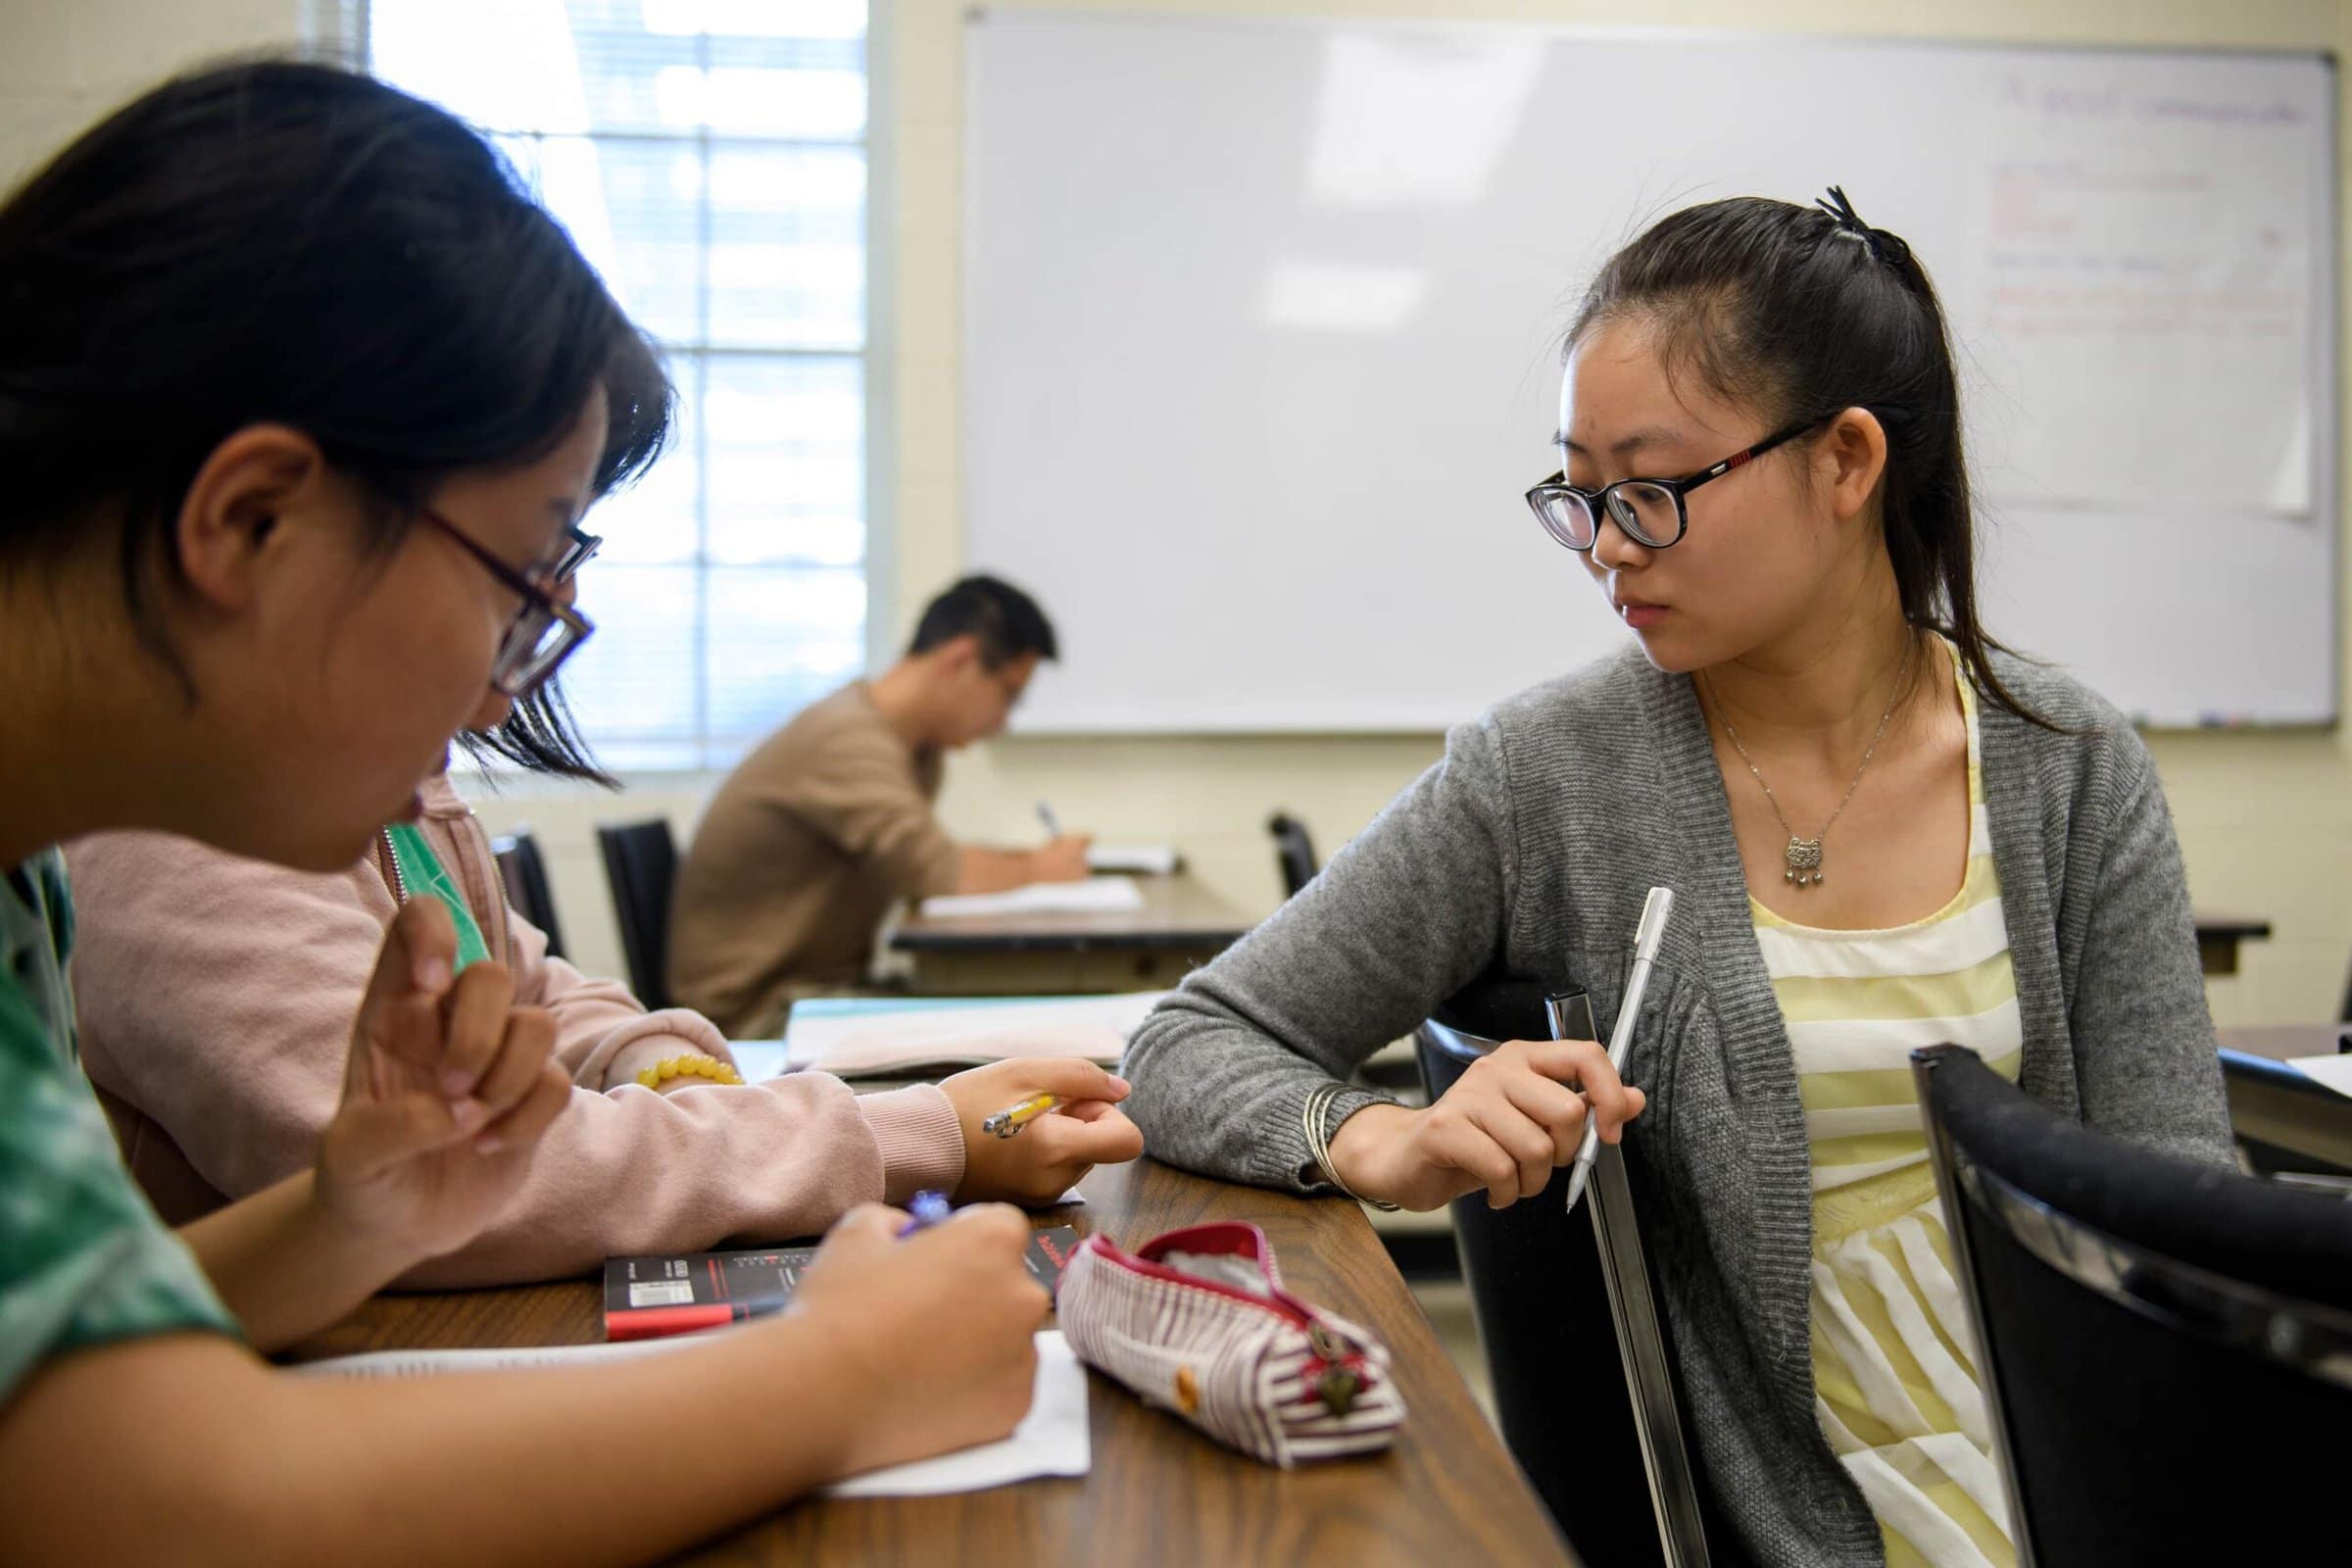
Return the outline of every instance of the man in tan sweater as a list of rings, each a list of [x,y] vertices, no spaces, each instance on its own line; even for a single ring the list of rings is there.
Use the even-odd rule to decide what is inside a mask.
[[[929,604],[906,656],[880,677],[852,684],[808,708],[738,764],[706,810],[680,871],[671,916],[667,977],[671,995],[740,1039],[772,1033],[778,1010],[797,986],[853,984],[866,973],[878,922],[897,899],[1001,891],[1038,881],[1073,880],[1086,875],[1086,838],[1066,835],[1028,852],[959,846],[934,814],[944,753],[1000,733],[1039,663],[1058,654],[1052,625],[1027,594],[994,577],[972,576],[956,583]]]

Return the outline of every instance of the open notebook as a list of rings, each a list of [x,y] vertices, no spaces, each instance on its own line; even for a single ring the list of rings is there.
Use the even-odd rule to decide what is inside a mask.
[[[1102,996],[970,998],[851,998],[804,1000],[793,1006],[782,1042],[738,1042],[731,1048],[748,1078],[810,1068],[848,1078],[906,1077],[935,1070],[954,1070],[1014,1056],[1076,1056],[1113,1067],[1123,1055],[1127,1040],[1166,991]]]

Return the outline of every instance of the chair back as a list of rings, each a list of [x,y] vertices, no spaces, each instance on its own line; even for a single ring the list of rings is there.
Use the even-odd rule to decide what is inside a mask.
[[[1297,896],[1317,874],[1319,866],[1309,834],[1301,822],[1285,812],[1278,812],[1267,822],[1268,830],[1275,842],[1279,871],[1287,898]]]
[[[2332,1196],[2187,1161],[2117,1140],[2049,1110],[1960,1048],[1942,1045],[1913,1054],[1944,1215],[1969,1310],[2021,1562],[2048,1564],[2228,1561],[2270,1555],[2262,1538],[2307,1561],[2352,1561],[2352,1516],[2340,1503],[2342,1433],[2352,1429],[2352,1205]]]
[[[1614,1214],[1633,1218],[1633,1200],[1617,1151],[1607,1150],[1584,1207],[1572,1214],[1565,1209],[1568,1170],[1559,1170],[1542,1195],[1496,1211],[1476,1192],[1451,1204],[1456,1243],[1490,1367],[1498,1422],[1507,1445],[1579,1558],[1593,1565],[1671,1568],[1737,1561],[1737,1545],[1708,1498],[1695,1452],[1681,1441],[1690,1424],[1672,1358],[1672,1340],[1642,1251],[1638,1221],[1616,1227],[1604,1254],[1592,1219],[1606,1189]],[[1503,981],[1455,998],[1415,1033],[1416,1054],[1433,1102],[1500,1039],[1544,1037],[1540,987]],[[1643,1446],[1651,1438],[1664,1445],[1654,1477]],[[1641,1420],[1628,1382],[1642,1386],[1647,1396]],[[1649,1496],[1654,1511],[1628,1504]]]
[[[664,975],[670,907],[677,867],[674,841],[667,819],[658,818],[642,822],[600,825],[597,830],[633,992],[650,1010],[670,1006]]]
[[[510,906],[545,935],[548,956],[565,956],[551,887],[539,842],[529,827],[520,825],[512,833],[494,838],[491,846]]]

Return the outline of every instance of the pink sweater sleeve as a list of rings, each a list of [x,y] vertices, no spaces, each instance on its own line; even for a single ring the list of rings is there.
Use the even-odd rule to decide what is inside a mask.
[[[517,1003],[549,1008],[558,1026],[555,1053],[579,1086],[598,1092],[615,1086],[607,1080],[610,1062],[624,1048],[654,1039],[671,1043],[669,1054],[701,1053],[733,1063],[734,1057],[722,1034],[709,1019],[687,1008],[670,1008],[649,1013],[621,981],[588,977],[565,960],[547,956],[545,935],[511,908],[506,913]]]
[[[299,874],[156,834],[112,834],[69,847],[78,916],[74,971],[85,1065],[92,1079],[159,1123],[202,1178],[229,1198],[246,1195],[303,1169],[339,1102],[351,1018],[396,904],[370,861],[340,874]],[[837,1079],[799,1074],[761,1086],[702,1086],[663,1096],[630,1085],[606,1094],[580,1087],[547,1136],[511,1206],[467,1248],[418,1268],[405,1284],[452,1286],[514,1282],[581,1273],[610,1255],[771,1241],[817,1233],[854,1203],[959,1183],[964,1144],[951,1105],[935,1087],[858,1098]],[[603,1024],[583,1064],[616,1032],[711,1027],[694,1014],[642,1014],[622,990],[625,1021]]]

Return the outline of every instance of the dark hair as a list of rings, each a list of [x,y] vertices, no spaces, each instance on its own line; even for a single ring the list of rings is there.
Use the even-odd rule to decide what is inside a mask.
[[[594,783],[609,789],[620,789],[620,781],[601,767],[578,733],[558,679],[551,679],[526,696],[514,702],[507,718],[493,730],[462,732],[457,741],[464,751],[487,771],[493,759],[505,760],[527,771]]]
[[[331,464],[384,504],[368,508],[370,546],[396,544],[437,483],[460,470],[532,462],[562,443],[595,388],[606,391],[611,426],[595,485],[602,495],[658,457],[668,427],[672,393],[658,358],[564,233],[487,142],[449,114],[364,75],[326,65],[267,61],[219,66],[168,81],[87,130],[0,207],[0,557],[70,546],[117,513],[124,592],[141,640],[178,669],[151,612],[152,577],[178,573],[170,533],[185,490],[212,450],[242,425],[276,420],[311,434]]]
[[[1834,202],[1813,209],[1762,198],[1734,198],[1691,207],[1660,220],[1610,259],[1588,290],[1565,341],[1569,352],[1597,324],[1631,318],[1655,329],[1669,375],[1693,373],[1715,394],[1758,413],[1771,429],[1827,419],[1853,406],[1870,411],[1886,432],[1887,458],[1882,484],[1883,528],[1906,619],[1951,638],[1967,677],[1987,699],[2031,721],[2054,728],[2007,689],[1991,667],[1989,653],[2008,651],[1985,634],[1979,620],[1975,578],[1973,508],[1961,434],[1957,378],[1943,315],[1925,268],[1901,238],[1864,224],[1835,189]]]
[[[919,621],[908,652],[919,655],[960,635],[976,636],[984,662],[993,669],[1031,653],[1047,661],[1058,660],[1058,650],[1054,630],[1036,602],[1019,588],[992,575],[971,575],[960,580],[930,602]]]

